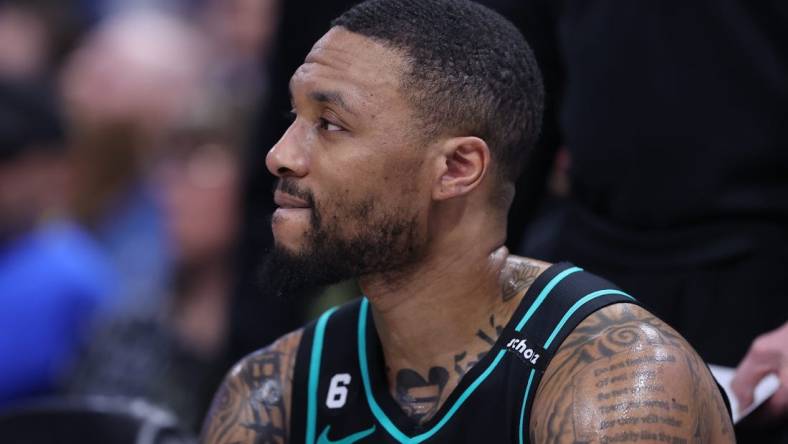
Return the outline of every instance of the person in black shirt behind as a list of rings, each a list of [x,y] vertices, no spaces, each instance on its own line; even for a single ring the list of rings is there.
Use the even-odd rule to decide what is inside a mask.
[[[756,337],[782,325],[788,317],[788,152],[788,6],[781,0],[754,2],[739,0],[663,1],[657,2],[528,0],[513,11],[545,72],[548,108],[538,160],[524,176],[531,184],[519,184],[526,194],[538,194],[538,177],[560,146],[568,150],[570,193],[562,206],[525,227],[524,253],[554,260],[569,260],[614,280],[687,337],[707,362],[736,367]],[[740,437],[741,442],[788,442],[785,436],[769,431],[758,437]],[[530,206],[512,210],[517,223],[509,229],[522,231]],[[746,383],[751,391],[755,379],[749,369]],[[779,373],[779,364],[768,368]]]

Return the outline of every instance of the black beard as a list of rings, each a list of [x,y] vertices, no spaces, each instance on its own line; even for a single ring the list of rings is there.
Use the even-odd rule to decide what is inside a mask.
[[[262,284],[266,293],[280,296],[303,295],[323,286],[374,273],[398,272],[418,260],[422,253],[416,231],[416,216],[404,216],[402,211],[376,214],[374,198],[349,207],[342,212],[343,204],[332,204],[335,212],[326,220],[310,195],[309,201],[313,203],[309,229],[304,248],[299,252],[292,252],[276,244],[265,260],[262,270]],[[358,230],[354,235],[348,238],[341,237],[340,224],[356,226]]]

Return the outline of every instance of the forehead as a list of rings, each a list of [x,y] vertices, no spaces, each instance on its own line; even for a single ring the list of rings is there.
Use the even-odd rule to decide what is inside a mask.
[[[392,100],[399,99],[401,79],[405,68],[405,60],[399,52],[369,38],[348,31],[339,27],[334,27],[315,44],[303,63],[296,71],[291,79],[290,86],[294,97],[301,93],[308,94],[317,90],[324,91],[334,91],[342,95],[344,99],[363,106],[392,106]]]

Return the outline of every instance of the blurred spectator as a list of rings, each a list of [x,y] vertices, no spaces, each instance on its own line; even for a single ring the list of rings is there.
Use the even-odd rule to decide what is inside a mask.
[[[95,241],[62,214],[68,181],[68,174],[62,121],[46,85],[0,79],[0,302],[0,406],[20,398],[51,393],[68,365],[74,360],[78,349],[86,340],[87,329],[97,312],[114,291],[114,275]]]
[[[164,223],[159,192],[150,179],[150,167],[164,146],[164,138],[179,122],[183,114],[193,106],[203,82],[205,63],[202,39],[193,28],[172,16],[152,11],[139,11],[111,18],[91,34],[68,61],[61,81],[75,137],[74,161],[76,176],[73,206],[79,219],[93,230],[110,253],[122,277],[118,310],[157,311],[172,268],[171,242]]]
[[[80,364],[69,387],[71,393],[137,396],[167,407],[177,413],[183,425],[196,429],[208,405],[212,391],[226,368],[221,354],[225,345],[232,268],[231,252],[235,242],[238,170],[238,151],[224,139],[183,134],[181,139],[161,161],[156,176],[162,191],[165,223],[172,236],[175,255],[174,274],[168,292],[168,304],[155,313],[134,313],[120,314],[102,326]]]
[[[50,78],[64,55],[70,50],[80,31],[79,15],[70,3],[57,0],[2,0],[0,4],[0,71],[5,77],[19,79]]]
[[[230,290],[235,272],[234,251],[237,239],[240,146],[245,145],[252,106],[264,92],[262,60],[271,31],[265,27],[276,23],[274,1],[209,2],[204,11],[177,19],[160,11],[138,10],[116,16],[101,25],[75,54],[63,74],[63,86],[77,134],[77,161],[82,173],[74,203],[83,221],[98,232],[126,274],[122,303],[100,326],[67,386],[70,393],[139,396],[175,410],[184,425],[196,428],[224,371]],[[233,17],[242,17],[246,25],[234,30],[229,24]]]
[[[194,7],[203,0],[74,0],[72,6],[77,8],[80,12],[84,21],[89,24],[94,25],[102,22],[114,16],[123,15],[142,10],[156,10],[164,13],[173,14],[180,14],[186,11],[194,9]]]
[[[205,4],[198,15],[198,24],[205,32],[209,45],[209,56],[212,61],[209,74],[219,90],[216,99],[233,111],[237,130],[246,134],[250,129],[249,124],[265,125],[265,122],[252,122],[253,108],[266,99],[268,86],[266,67],[275,32],[279,21],[279,0],[205,0]]]
[[[233,268],[231,257],[236,240],[238,209],[238,181],[239,171],[238,154],[235,147],[215,141],[204,142],[173,156],[161,166],[160,178],[164,192],[165,212],[169,230],[173,235],[178,266],[174,285],[175,297],[173,304],[172,323],[174,327],[199,354],[215,357],[225,344],[226,332],[226,313]]]
[[[0,70],[7,76],[12,76],[18,78],[25,78],[38,77],[45,69],[46,59],[48,52],[49,38],[45,22],[30,9],[17,5],[0,3]]]
[[[736,367],[755,337],[786,322],[788,277],[784,270],[788,259],[788,127],[788,5],[781,0],[750,2],[741,0],[636,2],[616,1],[529,1],[520,3],[520,23],[544,70],[549,99],[538,170],[530,171],[531,189],[521,187],[526,194],[539,187],[532,178],[543,178],[552,155],[563,145],[568,151],[569,197],[531,226],[523,249],[526,254],[550,260],[568,260],[610,278],[683,334],[707,362]],[[786,435],[766,430],[759,436],[738,436],[741,442],[775,442]]]

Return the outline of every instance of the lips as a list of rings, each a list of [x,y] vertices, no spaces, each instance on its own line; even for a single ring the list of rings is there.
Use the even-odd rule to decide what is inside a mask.
[[[290,194],[285,193],[281,191],[275,191],[274,196],[274,201],[279,208],[286,209],[299,209],[310,208],[310,205],[305,201]]]

